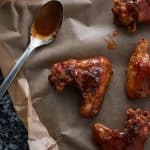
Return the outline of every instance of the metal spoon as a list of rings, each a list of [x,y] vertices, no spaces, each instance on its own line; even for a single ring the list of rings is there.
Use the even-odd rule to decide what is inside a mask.
[[[0,99],[1,99],[7,90],[21,68],[28,58],[32,52],[32,51],[36,49],[37,47],[46,45],[52,42],[56,37],[56,35],[59,30],[62,23],[63,17],[63,8],[61,3],[57,1],[50,1],[47,3],[42,7],[41,8],[35,20],[32,25],[30,35],[30,42],[28,46],[22,55],[18,60],[15,65],[9,73],[6,78],[3,82],[0,87]]]

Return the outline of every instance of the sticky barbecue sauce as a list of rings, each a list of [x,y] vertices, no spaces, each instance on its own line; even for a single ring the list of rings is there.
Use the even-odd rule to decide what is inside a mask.
[[[32,29],[31,31],[33,36],[40,36],[45,37],[49,36],[54,33],[55,30],[56,31],[59,26],[59,21],[60,23],[59,19],[61,19],[61,16],[59,15],[62,15],[60,11],[62,10],[58,10],[58,6],[56,4],[52,3],[49,6],[48,4],[43,6],[35,20],[34,25],[33,23]],[[58,4],[59,6],[59,3]]]

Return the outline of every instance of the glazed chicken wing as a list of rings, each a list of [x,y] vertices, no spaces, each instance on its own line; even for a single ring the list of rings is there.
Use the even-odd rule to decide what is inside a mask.
[[[131,57],[127,71],[127,75],[126,88],[127,94],[130,99],[134,99],[148,97],[150,96],[150,57],[149,50],[148,45],[149,47],[149,41],[145,39],[141,39],[143,40],[140,40],[132,56]]]
[[[127,111],[127,122],[123,131],[121,133],[121,131],[108,128],[106,126],[99,124],[94,124],[93,127],[93,134],[94,138],[99,145],[102,145],[103,149],[104,150],[144,150],[144,144],[148,138],[148,137],[150,133],[150,112],[138,109],[137,110],[129,109]]]
[[[130,32],[132,32],[136,31],[136,25],[139,23],[150,23],[150,0],[114,0],[114,6],[112,10],[114,16],[114,20],[116,24],[120,25],[127,26]]]
[[[82,99],[81,109],[80,111],[83,117],[90,117],[96,115],[98,112],[101,106],[103,97],[106,91],[107,86],[110,80],[112,73],[112,69],[110,61],[107,58],[103,57],[95,57],[97,58],[92,58],[81,60],[73,59],[66,61],[54,64],[51,69],[50,75],[49,76],[49,80],[55,87],[58,92],[62,92],[64,89],[64,87],[69,85],[75,87],[80,90],[83,100]]]

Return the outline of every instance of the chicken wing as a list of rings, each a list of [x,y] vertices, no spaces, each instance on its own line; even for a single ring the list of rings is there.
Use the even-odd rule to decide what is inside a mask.
[[[62,92],[64,89],[64,87],[69,85],[75,87],[80,90],[83,99],[81,105],[81,109],[80,111],[82,116],[86,117],[90,117],[95,115],[99,112],[102,102],[103,97],[105,93],[112,74],[112,67],[110,62],[107,58],[103,57],[98,57],[81,60],[73,59],[66,61],[54,64],[51,69],[49,77],[49,81],[53,84],[58,92]]]
[[[114,17],[114,22],[119,25],[127,26],[130,32],[132,32],[136,31],[136,25],[139,23],[150,23],[150,0],[114,0],[114,6],[112,10]]]
[[[130,99],[134,99],[148,97],[150,96],[150,62],[149,45],[149,41],[145,39],[141,39],[143,40],[140,40],[132,56],[131,57],[127,71],[127,75],[126,88],[127,94]]]
[[[94,124],[92,130],[93,128],[93,134],[94,138],[99,145],[102,145],[103,149],[104,150],[144,150],[144,144],[148,138],[148,137],[150,133],[150,112],[138,109],[137,110],[129,109],[127,111],[127,122],[123,131],[121,132],[118,130],[111,129],[106,127],[106,126],[99,124]]]

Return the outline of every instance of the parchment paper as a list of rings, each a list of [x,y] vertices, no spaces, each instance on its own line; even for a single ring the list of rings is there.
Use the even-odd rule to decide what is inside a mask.
[[[112,128],[122,129],[124,125],[126,116],[125,117],[126,108],[141,108],[146,110],[150,110],[150,98],[133,101],[127,99],[124,87],[125,84],[126,70],[130,56],[138,40],[144,37],[150,39],[150,30],[149,25],[144,25],[138,26],[138,31],[133,34],[129,33],[126,29],[117,28],[113,23],[113,19],[111,11],[113,4],[113,0],[60,0],[64,6],[64,21],[60,32],[55,42],[45,47],[43,47],[35,51],[24,66],[9,90],[15,108],[20,118],[27,128],[29,136],[29,145],[31,150],[45,150],[49,149],[64,150],[96,150],[98,149],[92,139],[91,126],[94,122],[99,122]],[[106,94],[101,111],[97,117],[89,119],[82,118],[79,113],[81,96],[72,89],[68,88],[62,94],[58,94],[48,82],[48,76],[51,65],[56,62],[72,58],[85,58],[94,56],[101,55],[108,57],[112,63],[114,73]],[[29,41],[29,27],[31,24],[32,20],[40,6],[46,2],[46,0],[0,0],[0,42],[2,43],[0,47],[0,67],[5,77],[14,64],[17,59],[23,52]],[[117,44],[117,48],[113,50],[108,50],[104,38],[116,30],[119,30],[119,35],[116,40]],[[145,150],[150,150],[150,140],[148,140],[145,146]],[[58,141],[58,145],[52,147],[50,146]]]

